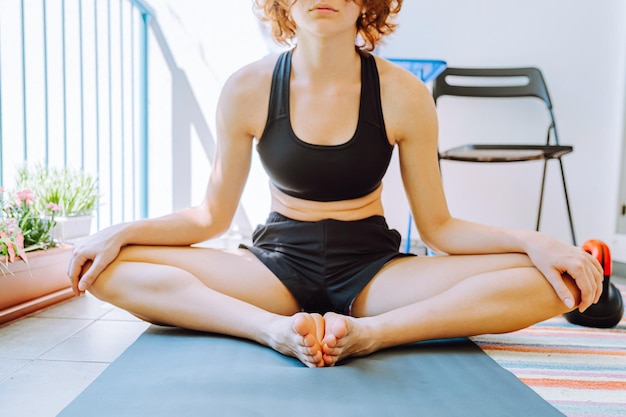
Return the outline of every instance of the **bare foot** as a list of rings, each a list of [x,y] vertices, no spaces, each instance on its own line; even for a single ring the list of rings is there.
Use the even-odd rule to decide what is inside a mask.
[[[321,348],[321,341],[323,340],[325,333],[325,319],[320,314],[316,313],[312,313],[311,315],[315,321],[316,325],[316,336]]]
[[[284,318],[278,323],[281,328],[274,336],[274,343],[270,343],[271,347],[283,354],[297,358],[304,364],[309,367],[323,367],[324,363],[321,343],[320,341],[324,334],[325,326],[323,317],[318,314],[298,313],[293,316]]]
[[[324,315],[325,325],[325,334],[322,341],[323,359],[325,366],[333,366],[338,362],[343,359],[350,356],[361,356],[371,353],[374,349],[370,338],[366,336],[367,332],[367,328],[356,319],[334,313],[327,313]]]

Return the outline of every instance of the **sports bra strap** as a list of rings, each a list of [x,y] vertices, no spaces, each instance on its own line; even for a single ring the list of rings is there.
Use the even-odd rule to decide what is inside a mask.
[[[272,82],[270,95],[268,121],[273,120],[286,114],[289,107],[289,87],[292,49],[281,53],[275,65],[273,73],[273,80],[280,80],[283,82]]]

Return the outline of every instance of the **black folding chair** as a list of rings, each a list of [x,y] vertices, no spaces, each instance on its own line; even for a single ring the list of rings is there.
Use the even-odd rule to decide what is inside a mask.
[[[440,160],[447,160],[480,163],[504,163],[537,160],[544,160],[542,180],[536,227],[539,231],[546,179],[547,164],[549,160],[558,160],[560,169],[572,240],[575,246],[576,242],[573,222],[567,190],[562,160],[563,156],[573,151],[573,147],[559,144],[558,134],[551,101],[545,81],[540,70],[536,68],[454,68],[448,67],[433,83],[433,96],[436,103],[442,96],[452,96],[496,99],[536,97],[545,104],[549,118],[545,143],[533,144],[469,144],[438,152]],[[521,84],[506,81],[522,79],[528,81]]]

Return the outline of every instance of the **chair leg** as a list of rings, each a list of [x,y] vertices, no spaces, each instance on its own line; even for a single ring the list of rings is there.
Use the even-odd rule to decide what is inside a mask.
[[[569,222],[573,245],[575,246],[577,245],[576,240],[573,221],[569,200],[568,195],[566,184],[563,164],[561,158],[558,158],[559,163],[560,167],[563,186],[566,204],[568,215]]]
[[[564,193],[570,229],[572,241],[572,243],[575,247],[577,245],[576,240],[571,210],[569,200],[566,184],[564,171],[563,164],[561,158],[557,158],[559,162]],[[542,178],[540,197],[539,204],[536,227],[536,231],[539,231],[540,225],[544,194],[548,160],[544,160],[544,164]]]
[[[411,241],[411,232],[413,220],[411,212],[409,208],[408,222],[407,233],[407,240],[405,246],[405,253],[410,253]]]
[[[538,211],[537,217],[536,230],[537,231],[539,231],[540,227],[541,215],[542,211],[543,201],[545,186],[547,167],[547,163],[548,161],[547,158],[544,162],[542,178],[540,196]]]

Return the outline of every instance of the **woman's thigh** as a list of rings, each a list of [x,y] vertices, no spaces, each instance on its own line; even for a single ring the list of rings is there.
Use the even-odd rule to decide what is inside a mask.
[[[300,310],[296,300],[276,276],[248,250],[242,249],[225,250],[219,249],[190,247],[146,246],[130,246],[123,248],[115,262],[106,269],[102,276],[109,284],[126,286],[129,280],[141,281],[138,285],[183,285],[191,287],[190,282],[196,281],[213,290],[223,294],[280,314],[292,314]]]
[[[440,294],[467,279],[479,275],[491,272],[509,270],[513,268],[526,268],[534,266],[527,256],[522,254],[492,254],[488,255],[464,255],[402,258],[392,261],[385,265],[355,299],[352,310],[355,315],[373,315],[425,300]]]

